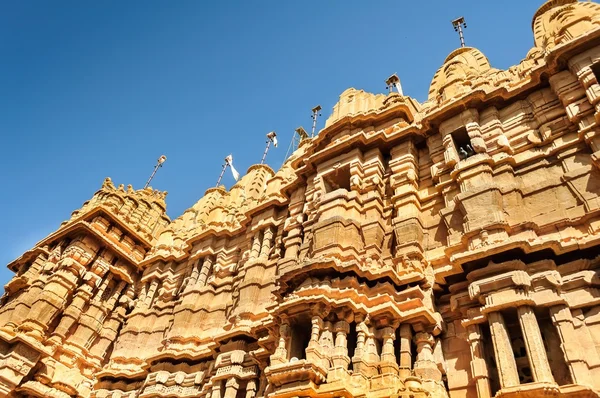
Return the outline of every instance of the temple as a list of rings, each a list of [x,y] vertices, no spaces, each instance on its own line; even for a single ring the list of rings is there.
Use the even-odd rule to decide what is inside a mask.
[[[519,64],[506,70],[495,69],[480,50],[463,46],[450,53],[433,78],[426,103],[420,103],[397,90],[377,95],[351,88],[343,92],[321,132],[303,140],[277,173],[266,165],[255,165],[230,189],[215,187],[174,221],[166,215],[165,192],[114,185],[108,177],[97,193],[55,231],[7,266],[15,273],[0,301],[0,397],[105,398],[195,397],[206,398],[379,398],[600,397],[600,40],[600,5],[589,1],[552,0],[542,4],[532,19],[534,46]]]

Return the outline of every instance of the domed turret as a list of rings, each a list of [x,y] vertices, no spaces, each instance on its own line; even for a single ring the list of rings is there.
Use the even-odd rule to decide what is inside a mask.
[[[446,59],[443,65],[435,74],[430,87],[429,96],[428,100],[433,100],[441,97],[441,100],[448,99],[468,90],[472,86],[475,79],[491,71],[492,69],[487,58],[477,49],[470,47],[462,47],[453,51]]]
[[[572,39],[583,34],[588,31],[593,29],[600,24],[600,5],[592,2],[580,2],[577,0],[550,0],[545,3],[538,9],[533,18],[532,24],[535,46],[544,49],[549,49]]]

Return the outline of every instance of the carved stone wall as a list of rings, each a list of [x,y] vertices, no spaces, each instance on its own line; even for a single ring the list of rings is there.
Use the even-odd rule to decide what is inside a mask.
[[[270,398],[315,397],[480,397],[599,396],[600,388],[600,106],[600,5],[574,0],[550,0],[540,7],[532,22],[535,45],[520,64],[505,70],[494,69],[481,51],[467,47],[454,50],[434,76],[425,104],[394,92],[386,95],[346,89],[320,134],[304,141],[277,173],[265,165],[255,165],[230,189],[214,187],[173,222],[166,215],[165,192],[117,187],[107,178],[100,190],[53,233],[8,266],[16,275],[6,286],[0,309],[0,397],[137,397]]]

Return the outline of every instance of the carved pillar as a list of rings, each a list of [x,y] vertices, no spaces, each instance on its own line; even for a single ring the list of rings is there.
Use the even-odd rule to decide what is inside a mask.
[[[222,398],[221,387],[222,380],[218,380],[214,385],[213,383],[212,389],[211,398]]]
[[[279,338],[278,345],[274,353],[270,358],[271,365],[275,365],[282,364],[288,362],[288,355],[287,344],[289,339],[290,327],[287,321],[283,321],[279,326]]]
[[[331,365],[330,359],[333,353],[334,347],[332,328],[331,322],[323,322],[323,326],[320,337],[319,342],[322,357],[321,362],[322,366],[327,370]]]
[[[354,354],[352,358],[353,368],[354,372],[357,373],[365,374],[365,369],[366,367],[364,359],[366,338],[367,326],[365,322],[357,319],[356,331],[357,333],[357,343]]]
[[[592,385],[591,381],[590,372],[588,367],[574,328],[572,315],[570,309],[565,305],[558,305],[550,308],[550,312],[552,321],[556,328],[561,341],[561,347],[573,381],[575,384]]]
[[[417,346],[417,357],[414,368],[415,375],[425,380],[441,381],[442,375],[434,360],[433,353],[433,346],[435,343],[433,336],[429,333],[425,332],[420,332],[415,335],[415,342]]]
[[[314,315],[311,320],[311,337],[309,342],[308,347],[314,347],[319,346],[319,340],[320,332],[322,328],[323,324],[323,322],[322,318],[318,315]]]
[[[104,293],[108,287],[114,276],[111,272],[107,272],[100,286],[96,292],[94,296],[94,301],[96,302],[100,302],[102,297]]]
[[[256,396],[257,386],[257,381],[254,379],[252,379],[248,381],[246,388],[246,393],[245,398],[253,398]]]
[[[319,313],[319,309],[315,309],[316,314],[311,318],[311,337],[308,346],[305,351],[307,360],[313,363],[318,364],[326,369],[329,369],[329,358],[326,354],[325,339],[327,338],[325,331],[326,324],[331,324],[323,321],[323,314]],[[329,333],[331,335],[330,330]]]
[[[270,253],[272,245],[274,232],[273,233],[273,228],[269,227],[264,230],[262,245],[260,252],[260,257],[268,257]]]
[[[120,326],[123,324],[127,311],[127,305],[132,301],[125,297],[121,297],[121,298],[116,309],[110,313],[109,317],[105,321],[98,337],[91,347],[90,350],[90,354],[104,359],[104,358],[109,347],[116,341]]]
[[[389,326],[384,328],[380,329],[380,333],[382,338],[382,349],[380,365],[381,370],[382,374],[391,373],[398,374],[398,367],[394,350],[394,345],[396,326]]]
[[[377,351],[377,346],[373,327],[368,327],[366,334],[365,346],[363,355],[364,363],[365,361],[363,373],[369,377],[374,376],[378,374],[378,367],[380,360],[379,355]]]
[[[200,287],[205,286],[208,280],[211,270],[213,266],[213,261],[212,256],[206,256],[204,259],[200,273],[198,279],[196,283],[196,286]]]
[[[146,307],[150,306],[154,297],[159,282],[156,278],[152,280],[148,289],[147,294],[145,298],[145,303]]]
[[[84,277],[85,283],[79,287],[71,303],[64,312],[59,324],[53,333],[51,340],[56,343],[62,343],[66,337],[68,332],[80,316],[85,305],[85,304],[89,302],[92,296],[92,292],[97,278],[92,276],[88,273],[87,277]]]
[[[412,329],[410,324],[402,324],[400,327],[400,356],[399,360],[400,364],[399,369],[399,374],[401,378],[405,378],[411,376],[412,362],[411,342],[412,338]]]
[[[333,366],[336,367],[340,367],[346,370],[350,362],[350,359],[348,355],[347,336],[349,332],[349,326],[348,322],[344,321],[340,321],[334,324],[335,339],[335,343],[334,354],[332,358]]]
[[[261,247],[261,241],[260,237],[261,233],[260,231],[256,231],[254,235],[253,240],[250,257],[250,259],[254,259],[258,258],[260,253]]]
[[[488,370],[485,358],[480,328],[478,324],[467,325],[468,339],[470,344],[471,360],[471,367],[473,379],[475,380],[477,392],[479,398],[489,398],[492,396],[490,387]]]
[[[513,387],[520,384],[515,360],[510,340],[504,320],[502,316],[499,312],[494,312],[487,315],[491,333],[501,388]]]
[[[235,398],[240,385],[238,381],[235,377],[231,377],[227,380],[226,384],[226,388],[225,393],[223,398]]]
[[[536,382],[544,382],[555,383],[550,367],[537,320],[531,307],[527,306],[522,306],[517,308],[518,315],[531,368],[533,377]]]
[[[142,306],[142,304],[146,305],[145,304],[148,293],[148,291],[150,284],[147,282],[143,284],[141,289],[140,290],[138,298],[136,304],[136,308],[138,308]]]
[[[200,264],[202,260],[198,259],[193,262],[192,267],[192,271],[190,275],[189,279],[187,283],[186,290],[188,290],[196,284],[200,275]]]
[[[44,334],[48,329],[55,317],[61,312],[65,305],[65,301],[70,295],[78,284],[80,275],[82,274],[84,269],[82,264],[70,257],[61,260],[61,268],[51,277],[41,293],[38,300],[34,302],[25,321],[19,328],[39,340],[44,339]],[[72,255],[77,256],[80,252],[76,252]]]
[[[455,166],[459,159],[458,155],[457,150],[454,145],[454,142],[451,135],[449,133],[443,137],[443,145],[445,150],[444,153],[444,159],[447,166],[451,167]]]

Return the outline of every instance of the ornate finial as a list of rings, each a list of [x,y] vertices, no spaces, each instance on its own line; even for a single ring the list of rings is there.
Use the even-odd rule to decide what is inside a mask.
[[[115,188],[110,177],[106,177],[104,181],[103,182],[102,189],[105,189],[114,190]]]
[[[455,31],[459,33],[460,40],[461,44],[461,47],[465,47],[465,41],[464,39],[463,28],[466,29],[467,25],[464,17],[460,17],[452,21],[452,25],[453,25]]]

